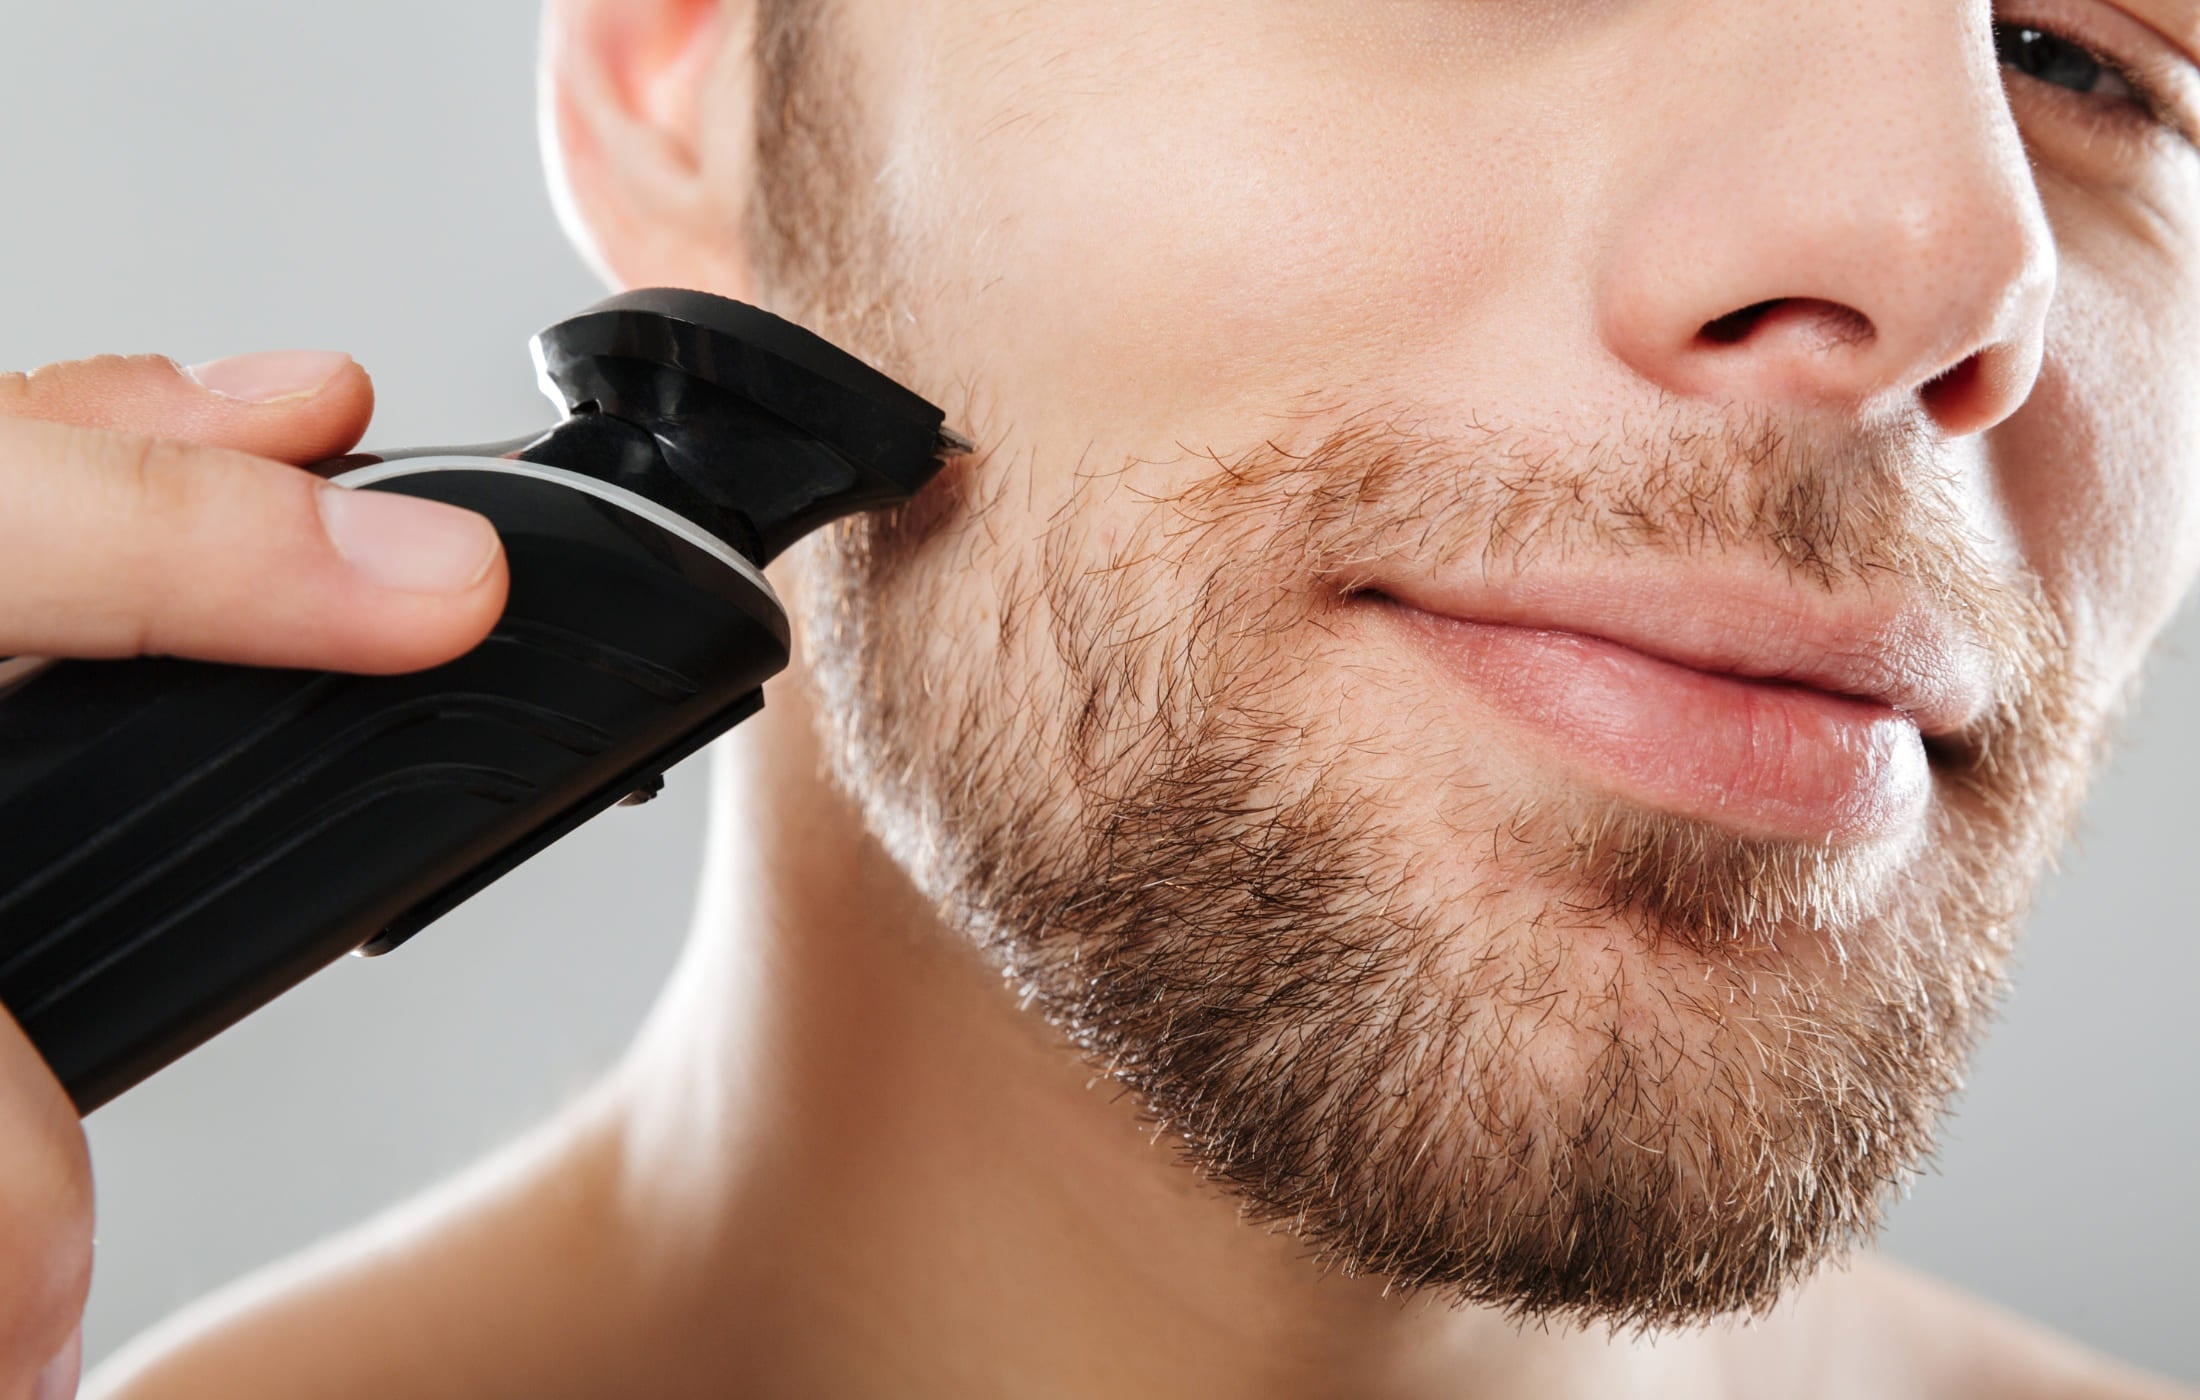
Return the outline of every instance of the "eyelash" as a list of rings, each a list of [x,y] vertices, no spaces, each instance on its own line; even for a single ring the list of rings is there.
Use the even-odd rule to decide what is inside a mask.
[[[2049,37],[2081,52],[2128,88],[2129,95],[2104,99],[2028,75],[2037,86],[2050,89],[2058,99],[2085,104],[2097,120],[2114,121],[2127,119],[2113,109],[2121,108],[2152,127],[2194,141],[2196,135],[2168,101],[2133,66],[2069,31],[2038,22],[1997,19],[1994,24],[1997,46],[2004,30],[2027,31]],[[2004,66],[2015,70],[2015,65],[2004,62]]]

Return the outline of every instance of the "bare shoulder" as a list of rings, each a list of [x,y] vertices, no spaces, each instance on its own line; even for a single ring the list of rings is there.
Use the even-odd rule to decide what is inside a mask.
[[[602,1214],[573,1163],[590,1116],[578,1109],[426,1194],[203,1300],[127,1347],[86,1380],[90,1400],[237,1400],[308,1395],[343,1400],[404,1396],[414,1400],[462,1400],[470,1396],[522,1394],[547,1400],[572,1393],[562,1372],[590,1342],[578,1332],[546,1347],[536,1316],[562,1301],[564,1288],[591,1271],[577,1266],[579,1235],[569,1222]]]
[[[2003,1397],[2007,1400],[2200,1400],[2200,1394],[2102,1355],[2035,1323],[1954,1287],[1877,1256],[1865,1256],[1843,1273],[1828,1276],[1815,1286],[1827,1308],[1829,1325],[1859,1329],[1884,1339],[1916,1387],[1903,1390],[1921,1397]]]

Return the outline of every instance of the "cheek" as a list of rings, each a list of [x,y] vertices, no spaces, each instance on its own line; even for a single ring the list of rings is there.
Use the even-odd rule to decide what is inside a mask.
[[[2101,683],[2114,690],[2136,670],[2151,642],[2178,606],[2200,565],[2200,374],[2164,372],[2170,366],[2200,366],[2200,292],[2160,266],[2122,269],[2123,277],[2067,255],[2040,383],[2023,411],[1995,435],[2003,488],[2023,549],[2074,626],[2079,658],[2099,668]]]
[[[1048,6],[1043,38],[984,38],[984,25],[1014,32],[1014,10],[973,4],[928,38],[911,25],[906,42],[933,49],[932,66],[976,66],[984,80],[956,84],[953,100],[917,80],[898,93],[886,140],[897,236],[923,266],[960,284],[919,289],[930,319],[954,338],[945,353],[1016,414],[1015,432],[1057,454],[1097,445],[1096,457],[1142,455],[1161,445],[1243,440],[1248,424],[1370,400],[1420,400],[1487,380],[1473,355],[1508,364],[1496,326],[1511,322],[1495,293],[1527,301],[1550,244],[1530,231],[1565,227],[1559,189],[1521,187],[1521,171],[1547,168],[1569,137],[1518,61],[1444,76],[1385,70],[1400,50],[1316,41],[1318,25],[1291,6],[1114,0]],[[1545,297],[1535,311],[1546,339],[1555,313]]]

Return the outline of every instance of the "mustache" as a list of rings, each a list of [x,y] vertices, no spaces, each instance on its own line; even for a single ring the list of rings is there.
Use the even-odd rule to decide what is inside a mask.
[[[1594,438],[1476,418],[1463,429],[1430,430],[1394,412],[1369,410],[1299,446],[1274,438],[1229,454],[1209,447],[1186,455],[1206,463],[1199,479],[1164,500],[1197,527],[1221,526],[1245,510],[1287,506],[1331,571],[1350,571],[1355,553],[1373,549],[1479,556],[1494,575],[1578,548],[1674,555],[1753,554],[1799,582],[1827,589],[1891,574],[1959,587],[1991,578],[2004,595],[2009,584],[1960,523],[1960,472],[1925,429],[1909,423],[1837,431],[1755,410],[1616,425]]]
[[[2012,735],[2033,723],[2048,692],[2070,690],[2068,632],[2040,578],[1998,551],[1978,527],[1963,463],[1939,438],[1908,419],[1866,430],[1736,409],[1620,422],[1597,437],[1486,420],[1432,431],[1395,411],[1364,411],[1301,443],[1272,439],[1230,453],[1210,448],[1128,465],[1176,474],[1196,462],[1197,477],[1155,497],[1161,519],[1146,555],[1201,573],[1215,565],[1311,580],[1339,597],[1370,589],[1378,571],[1468,560],[1494,585],[1592,561],[1623,566],[1628,558],[1706,560],[1763,572],[1770,584],[1838,599],[1898,593],[1936,608],[1995,667],[1994,706],[1964,733],[1933,739],[1928,750],[1942,768],[1960,775],[2012,758]]]

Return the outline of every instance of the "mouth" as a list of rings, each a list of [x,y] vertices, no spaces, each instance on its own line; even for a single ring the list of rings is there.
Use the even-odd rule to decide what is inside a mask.
[[[1432,691],[1465,707],[1467,723],[1496,719],[1538,760],[1607,795],[1766,839],[1849,845],[1879,839],[1914,824],[1932,797],[1930,742],[1960,733],[1984,713],[1991,695],[1984,655],[1935,612],[1919,606],[1850,605],[1741,580],[1637,577],[1528,584],[1381,584],[1351,594],[1377,624],[1398,632],[1432,678]]]

